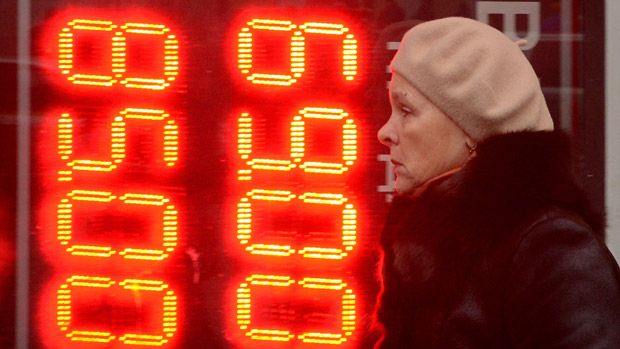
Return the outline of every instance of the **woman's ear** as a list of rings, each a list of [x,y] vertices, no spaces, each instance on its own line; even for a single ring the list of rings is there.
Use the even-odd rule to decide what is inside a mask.
[[[469,152],[469,154],[473,155],[475,152],[477,147],[477,143],[472,140],[472,139],[468,137],[465,142],[465,146],[466,146]]]

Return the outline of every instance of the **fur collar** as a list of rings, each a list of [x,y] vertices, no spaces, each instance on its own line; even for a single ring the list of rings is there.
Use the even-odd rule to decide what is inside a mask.
[[[576,180],[569,137],[558,131],[524,131],[491,137],[480,143],[477,148],[477,155],[468,162],[460,171],[438,183],[433,183],[417,198],[397,197],[388,218],[394,224],[411,226],[410,218],[416,221],[415,225],[433,229],[459,231],[464,232],[467,239],[478,237],[485,239],[501,238],[498,234],[507,229],[516,228],[538,213],[554,207],[574,213],[583,219],[595,232],[599,238],[604,239],[604,216],[594,212],[585,193]]]
[[[603,229],[603,216],[593,213],[584,192],[576,182],[571,161],[569,138],[560,132],[532,132],[528,131],[502,135],[490,138],[479,144],[476,155],[461,170],[449,177],[432,183],[416,198],[396,197],[390,210],[381,236],[383,288],[379,296],[376,317],[383,325],[386,337],[396,342],[384,344],[391,349],[405,347],[417,337],[421,347],[431,347],[439,340],[441,324],[449,308],[472,283],[480,285],[491,282],[485,290],[494,290],[509,269],[514,249],[526,227],[543,215],[560,209],[563,214],[586,222],[602,239]]]
[[[471,161],[462,173],[463,177],[454,179],[463,199],[476,201],[484,211],[494,210],[508,217],[514,212],[522,211],[526,215],[552,207],[556,207],[577,214],[589,225],[601,239],[604,234],[604,217],[602,213],[595,213],[585,192],[579,183],[575,174],[577,166],[573,161],[573,151],[569,136],[560,131],[541,131],[537,132],[520,132],[492,137],[482,143],[478,149],[478,156]]]

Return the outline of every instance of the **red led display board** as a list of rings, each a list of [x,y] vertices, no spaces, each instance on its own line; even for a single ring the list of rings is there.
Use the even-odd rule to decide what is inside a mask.
[[[76,348],[309,348],[371,348],[378,336],[372,325],[372,311],[379,286],[377,272],[379,236],[387,204],[391,199],[393,177],[386,152],[376,140],[376,132],[389,114],[385,85],[390,76],[386,69],[404,31],[419,21],[452,15],[471,17],[487,15],[491,24],[529,38],[533,46],[527,53],[538,72],[557,124],[577,125],[583,100],[554,94],[562,80],[547,69],[550,38],[558,9],[527,5],[463,6],[440,9],[429,0],[422,6],[403,6],[388,1],[244,2],[210,1],[117,1],[45,0],[32,5],[32,61],[31,180],[29,295],[24,295],[29,306],[28,347],[37,349]],[[503,16],[517,21],[496,22]],[[581,50],[580,42],[574,42],[573,51]],[[571,75],[581,73],[575,63]],[[527,23],[542,23],[538,29]]]
[[[35,295],[34,338],[45,348],[75,348],[194,347],[200,342],[211,348],[283,348],[356,347],[371,342],[373,333],[360,333],[360,328],[367,328],[376,286],[373,265],[376,261],[374,222],[369,206],[372,196],[382,211],[385,201],[365,180],[375,143],[367,102],[359,94],[368,93],[370,49],[368,30],[348,13],[331,9],[299,9],[265,8],[241,9],[219,24],[219,33],[178,21],[169,12],[143,8],[109,9],[62,7],[44,21],[37,42],[37,51],[47,65],[42,75],[48,99],[42,103],[41,127],[35,137],[37,223],[42,228],[37,244],[45,277],[41,278],[41,291]],[[198,36],[218,35],[211,47]]]

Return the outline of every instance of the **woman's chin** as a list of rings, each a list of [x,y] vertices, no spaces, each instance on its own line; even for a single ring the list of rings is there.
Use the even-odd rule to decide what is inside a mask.
[[[395,191],[400,195],[409,195],[414,193],[416,189],[420,185],[416,185],[413,181],[400,179],[397,178],[395,185]]]

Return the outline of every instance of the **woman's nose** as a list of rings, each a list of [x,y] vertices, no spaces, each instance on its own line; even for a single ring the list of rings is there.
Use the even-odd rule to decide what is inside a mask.
[[[388,121],[380,128],[377,134],[377,137],[380,143],[384,145],[389,147],[397,142],[396,135],[395,135],[391,126]]]

